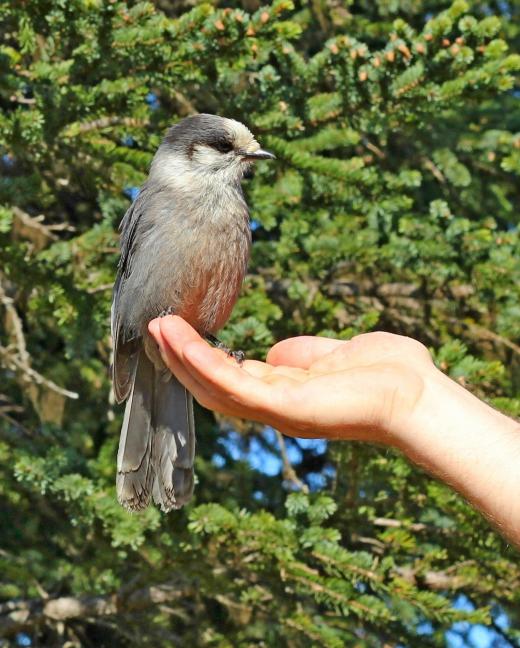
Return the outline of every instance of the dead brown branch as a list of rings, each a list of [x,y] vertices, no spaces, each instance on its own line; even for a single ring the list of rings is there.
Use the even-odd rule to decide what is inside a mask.
[[[6,320],[5,325],[8,333],[14,340],[21,362],[28,364],[29,362],[29,357],[26,346],[25,339],[23,332],[22,322],[14,305],[13,298],[9,297],[0,282],[0,302],[4,307],[6,311]]]
[[[432,174],[441,184],[445,184],[446,182],[445,176],[443,174],[437,166],[431,160],[427,158],[423,158],[422,162],[423,162],[424,167],[428,169]]]
[[[8,637],[46,622],[51,624],[67,622],[75,619],[89,617],[104,617],[119,614],[133,613],[154,606],[178,601],[195,594],[195,588],[172,583],[165,583],[146,587],[133,591],[129,595],[125,589],[110,595],[77,597],[67,596],[54,598],[11,601],[0,604],[0,637]]]
[[[461,322],[464,327],[468,328],[470,332],[474,334],[481,339],[495,342],[508,348],[514,352],[515,354],[520,356],[520,346],[508,339],[482,326],[465,321]]]
[[[31,216],[23,210],[16,206],[12,206],[11,209],[14,215],[12,230],[15,237],[25,239],[31,241],[34,252],[39,252],[53,241],[57,240],[56,234],[54,234],[53,229],[57,229],[43,223],[43,216]]]
[[[5,366],[14,371],[21,373],[28,382],[36,383],[38,385],[43,386],[60,395],[72,399],[77,399],[80,394],[62,388],[52,381],[46,378],[21,359],[11,348],[0,345],[0,358]]]
[[[0,303],[4,308],[6,313],[5,326],[11,342],[8,346],[0,345],[0,359],[3,365],[13,371],[21,377],[23,382],[43,387],[63,397],[74,399],[78,399],[78,393],[64,389],[32,368],[23,330],[22,321],[14,305],[14,300],[9,296],[0,282]],[[38,410],[37,398],[34,394],[32,399],[35,406]]]
[[[363,142],[366,148],[372,152],[380,159],[385,159],[386,157],[385,153],[378,147],[370,141],[367,140]]]
[[[297,489],[305,493],[309,492],[308,486],[299,479],[289,459],[284,437],[278,430],[275,430],[280,449],[280,452],[283,463],[283,477],[295,485]]]
[[[80,135],[94,130],[101,130],[113,126],[117,126],[121,125],[129,127],[142,127],[148,125],[148,120],[145,120],[133,118],[123,117],[115,115],[116,116],[107,116],[88,122],[79,125],[77,131]]]
[[[87,293],[90,294],[94,294],[112,289],[114,284],[112,283],[105,283],[107,284],[102,284],[98,286],[92,287],[87,289]]]
[[[405,528],[410,530],[414,532],[423,531],[428,527],[422,523],[410,523],[408,524],[399,520],[390,518],[376,518],[372,522],[374,525],[378,526],[394,528]]]
[[[410,567],[398,567],[394,570],[396,574],[414,586],[426,586],[427,588],[435,591],[440,590],[456,590],[464,587],[467,583],[467,579],[460,575],[453,575],[443,571],[431,571],[421,572]]]

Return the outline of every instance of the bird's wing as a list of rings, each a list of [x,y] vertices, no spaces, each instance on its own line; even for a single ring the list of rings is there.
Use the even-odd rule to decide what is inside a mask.
[[[144,203],[142,191],[126,212],[122,220],[119,228],[121,232],[120,242],[121,254],[118,266],[118,271],[113,291],[113,298],[111,312],[111,329],[113,349],[113,355],[112,376],[115,395],[117,402],[121,402],[127,398],[131,390],[136,367],[139,345],[138,337],[129,338],[121,318],[119,302],[126,280],[131,273],[132,261],[138,240],[137,233],[139,223],[143,213]]]

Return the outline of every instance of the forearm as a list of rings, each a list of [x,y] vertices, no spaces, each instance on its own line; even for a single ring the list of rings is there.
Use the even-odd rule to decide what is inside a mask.
[[[395,436],[395,443],[410,459],[453,487],[497,526],[499,530],[515,544],[520,547],[520,424],[496,411],[437,370],[432,370],[424,379],[424,391],[411,416],[399,426]]]

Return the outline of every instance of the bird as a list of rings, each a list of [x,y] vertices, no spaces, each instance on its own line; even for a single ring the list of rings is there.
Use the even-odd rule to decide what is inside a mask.
[[[152,501],[165,512],[180,508],[190,500],[194,487],[195,431],[192,396],[166,367],[155,343],[148,332],[148,323],[159,315],[176,314],[184,319],[207,339],[219,343],[214,336],[226,323],[238,297],[250,258],[251,236],[249,212],[241,184],[243,177],[251,177],[255,161],[274,159],[275,155],[263,149],[245,125],[233,119],[203,113],[186,117],[168,129],[152,160],[148,177],[120,223],[120,255],[114,287],[111,314],[111,331],[113,346],[112,379],[115,398],[118,403],[126,402],[117,457],[116,493],[119,503],[129,511],[143,511]]]

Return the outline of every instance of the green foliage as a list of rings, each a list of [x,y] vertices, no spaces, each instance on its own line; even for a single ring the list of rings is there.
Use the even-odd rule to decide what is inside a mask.
[[[0,5],[0,482],[0,597],[0,636],[11,646],[20,630],[45,646],[319,646],[444,645],[443,633],[456,619],[491,624],[491,606],[498,602],[511,616],[510,642],[518,641],[520,576],[517,554],[459,497],[393,452],[355,443],[314,449],[294,440],[299,478],[319,493],[295,492],[284,474],[269,475],[258,462],[279,452],[268,433],[235,421],[222,421],[199,409],[198,483],[194,502],[187,510],[164,516],[151,508],[142,515],[129,515],[114,501],[115,456],[122,412],[111,399],[108,370],[110,292],[117,262],[117,225],[129,204],[128,189],[140,185],[164,130],[175,120],[199,110],[243,120],[277,156],[277,164],[261,166],[246,190],[256,224],[250,274],[223,339],[261,358],[274,341],[293,335],[318,334],[344,338],[376,328],[416,336],[433,350],[437,364],[454,379],[511,415],[520,417],[520,240],[518,230],[520,139],[518,0],[501,3],[379,1],[350,3],[278,0],[262,7],[256,2],[152,2],[37,0]],[[455,611],[452,602],[463,591],[476,606],[473,613]],[[70,617],[55,618],[49,605],[67,599]],[[418,635],[417,625],[428,620],[434,634]],[[245,460],[253,448],[257,463]]]

